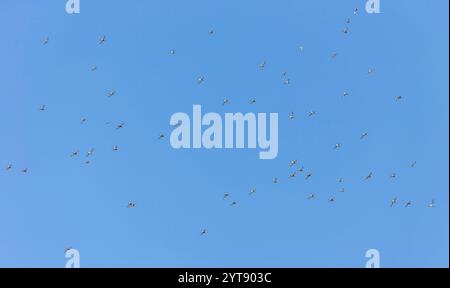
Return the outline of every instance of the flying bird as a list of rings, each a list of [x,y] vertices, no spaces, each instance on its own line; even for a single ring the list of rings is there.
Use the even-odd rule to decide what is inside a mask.
[[[93,155],[94,151],[94,149],[92,148],[89,150],[88,151],[86,155],[86,157],[89,157]]]
[[[308,113],[308,117],[312,117],[316,115],[316,112],[315,111],[311,111]]]
[[[274,177],[272,181],[275,185],[276,184],[278,183],[278,178],[276,177]]]
[[[165,138],[165,135],[162,133],[160,133],[159,137],[158,135],[158,140],[161,140]]]
[[[429,204],[428,203],[428,208],[434,208],[435,206],[435,201],[433,198]]]
[[[222,107],[223,106],[230,103],[230,100],[228,99],[224,99],[222,103]]]
[[[46,105],[42,104],[44,105],[40,105],[42,106],[38,109],[42,112],[46,110]]]
[[[349,28],[347,27],[345,27],[343,31],[344,34],[348,34],[349,32]]]
[[[391,173],[389,177],[391,179],[395,179],[396,177],[396,173],[394,172],[395,173]]]
[[[13,165],[12,167],[12,164],[10,164],[4,169],[8,171],[12,169]]]
[[[303,166],[301,167],[296,171],[303,173],[301,172],[304,172],[304,166]]]
[[[407,203],[406,201],[405,208],[406,208],[412,205],[412,203],[413,202],[409,201]]]
[[[106,35],[105,37],[104,35],[100,37],[99,41],[99,45],[101,45],[105,43],[106,41]]]
[[[266,61],[263,61],[263,62],[259,64],[259,68],[262,70],[264,70],[266,65]]]
[[[293,174],[292,172],[288,178],[292,178],[296,177],[297,173],[297,171],[294,171]]]
[[[234,201],[229,205],[233,207],[237,206],[237,202],[235,201]]]
[[[403,99],[403,96],[399,95],[400,96],[396,96],[396,100],[399,101]]]
[[[416,166],[417,162],[418,161],[414,161],[410,166],[413,168]]]
[[[25,174],[28,173],[28,168],[25,168],[20,171]]]
[[[249,195],[255,194],[256,192],[256,188],[252,188],[249,193]]]
[[[98,67],[95,65],[94,64],[91,68],[91,70],[92,72],[97,70]]]
[[[345,91],[343,93],[343,97],[345,97],[349,96],[349,92]]]
[[[289,117],[290,120],[293,120],[295,118],[294,113],[295,112],[290,112]]]
[[[365,178],[365,180],[368,180],[372,178],[373,173],[371,171]]]
[[[393,197],[395,198],[391,199],[391,202],[390,207],[392,207],[396,205],[397,203],[397,197]]]
[[[43,44],[46,45],[49,43],[49,37],[48,36],[44,38]]]
[[[294,159],[296,160],[292,160],[289,164],[289,167],[291,167],[297,164],[298,160]]]
[[[368,134],[369,133],[365,132],[361,134],[360,138],[361,140],[365,139],[368,135]]]
[[[73,151],[70,156],[73,157],[78,156],[79,152],[80,151]]]
[[[307,180],[311,177],[312,177],[313,174],[312,173],[308,173],[305,177],[305,180]]]
[[[84,124],[87,120],[86,118],[82,118],[80,122],[80,124]]]
[[[112,150],[114,151],[118,151],[119,150],[118,145],[114,145]]]
[[[112,97],[116,95],[116,91],[115,90],[111,90],[113,91],[108,92],[108,97]]]
[[[203,228],[200,233],[200,236],[203,236],[207,234],[207,233],[206,229]]]
[[[169,53],[171,54],[169,55],[175,55],[176,53],[177,52],[173,49],[172,50],[171,49]]]
[[[117,130],[124,128],[125,123],[123,122],[119,123],[116,127],[116,131]]]
[[[375,70],[373,68],[369,68],[368,71],[368,75],[372,75],[373,74]]]
[[[287,79],[283,81],[284,86],[285,85],[289,85],[291,83],[290,79]]]
[[[256,104],[256,99],[252,99],[249,101],[249,104],[253,105],[251,104]]]
[[[127,204],[127,208],[135,208],[136,207],[136,203],[132,202],[130,202]]]
[[[334,146],[335,151],[336,150],[339,150],[341,148],[341,144],[340,143],[336,143]]]
[[[314,199],[315,198],[315,194],[314,193],[310,194],[307,198],[309,200]]]
[[[228,198],[229,194],[230,193],[224,193],[223,198],[224,199]]]
[[[333,197],[329,199],[328,202],[333,203],[336,201],[334,197]]]
[[[354,15],[357,15],[359,11],[358,7],[357,9],[356,7],[353,12]]]
[[[197,78],[197,82],[198,84],[202,84],[203,83],[205,79],[204,76],[201,76]]]

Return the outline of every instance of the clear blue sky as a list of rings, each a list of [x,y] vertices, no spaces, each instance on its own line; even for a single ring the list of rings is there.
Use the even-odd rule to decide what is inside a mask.
[[[365,267],[365,250],[373,248],[380,250],[382,267],[449,267],[448,60],[448,1],[403,0],[391,1],[381,0],[382,14],[366,15],[363,0],[333,1],[211,1],[207,0],[177,1],[81,1],[81,15],[67,15],[64,1],[0,0],[0,267],[65,267],[64,248],[71,247],[80,250],[82,267]],[[279,112],[279,154],[275,160],[259,160],[256,150],[173,150],[167,140],[157,141],[159,133],[170,134],[169,119],[174,112],[191,112],[193,104],[201,104],[205,112]],[[288,165],[295,158],[313,177],[288,179],[291,170]],[[96,149],[89,165],[84,164],[86,151]],[[283,86],[282,71],[286,71],[292,84]],[[342,34],[347,16],[351,18],[348,35]],[[136,201],[136,209],[126,209],[128,201]],[[257,67],[264,59],[268,64],[263,72]],[[390,200],[398,196],[398,205],[391,209]],[[113,127],[123,120],[125,128],[117,131]],[[108,38],[104,45],[97,45],[102,34]],[[198,86],[196,78],[205,75],[205,82]],[[225,97],[232,101],[227,107],[220,104]],[[374,177],[369,181],[362,180],[371,170]],[[81,156],[70,158],[73,150],[80,150]],[[433,198],[437,206],[431,209],[426,206]],[[335,142],[343,144],[339,152],[333,149]],[[108,99],[107,93],[117,89],[117,95]],[[207,237],[200,237],[201,228],[207,228]],[[258,188],[256,195],[247,195],[252,187]],[[312,109],[318,113],[314,118],[306,116]],[[359,140],[362,132],[369,132],[366,140]],[[252,97],[257,99],[257,105],[247,104]],[[11,172],[3,169],[10,163],[14,164]],[[239,202],[236,208],[229,207],[232,200]],[[46,112],[39,111],[40,104],[46,104]],[[231,194],[228,200],[222,200],[224,192]],[[92,65],[98,65],[98,71],[90,72]],[[373,75],[366,74],[369,68],[376,69]],[[330,197],[336,197],[336,203],[327,203]],[[412,207],[404,208],[406,201],[412,201]],[[19,171],[26,167],[30,170],[25,175]],[[305,199],[314,192],[316,200]],[[119,151],[112,152],[113,145],[119,145]],[[272,185],[275,175],[281,182]],[[394,171],[398,179],[388,179]],[[289,120],[291,110],[297,118]],[[355,6],[361,13],[353,16]],[[48,35],[50,43],[42,45]],[[342,98],[344,90],[351,95]],[[400,94],[404,100],[394,100]]]

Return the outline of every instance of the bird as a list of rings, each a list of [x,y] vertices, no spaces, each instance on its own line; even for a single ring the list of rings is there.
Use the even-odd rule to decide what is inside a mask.
[[[341,148],[341,144],[340,143],[336,143],[334,146],[335,151],[336,150],[339,150]]]
[[[25,174],[28,173],[28,168],[25,168],[20,171]]]
[[[204,76],[201,76],[197,78],[197,82],[198,84],[202,84],[203,83],[205,79],[204,80]]]
[[[99,45],[101,45],[105,43],[106,41],[106,35],[105,37],[104,35],[100,37],[99,41]]]
[[[91,66],[91,70],[92,72],[97,70],[98,67],[96,65],[92,65],[94,66]]]
[[[86,157],[88,157],[92,156],[94,152],[94,148],[90,148],[92,149],[89,149],[86,155]]]
[[[335,202],[335,198],[333,197],[329,199],[328,202],[332,203]]]
[[[162,133],[160,133],[159,137],[158,135],[158,140],[161,140],[165,138],[165,135]]]
[[[230,100],[228,99],[224,99],[222,103],[222,107],[223,106],[230,103]]]
[[[303,166],[301,167],[296,171],[303,173],[301,172],[304,172],[304,166]]]
[[[136,203],[132,202],[130,202],[127,204],[127,208],[135,208],[136,207]]]
[[[116,127],[116,131],[117,130],[124,128],[125,123],[123,122],[119,123]]]
[[[350,24],[351,21],[350,18],[346,18],[345,21],[346,24]]]
[[[287,79],[283,81],[284,86],[285,85],[289,85],[291,83],[290,79]]]
[[[418,161],[413,161],[410,166],[413,168],[416,166],[417,162]]]
[[[272,181],[275,185],[276,184],[278,183],[278,178],[276,177],[274,177]]]
[[[86,165],[90,164],[90,160],[86,160],[85,163]]]
[[[373,68],[369,68],[368,71],[368,75],[372,75],[373,74],[375,70]]]
[[[237,202],[235,201],[234,201],[229,205],[233,207],[237,206]]]
[[[393,197],[395,198],[391,199],[391,202],[390,207],[392,207],[396,205],[397,201],[397,197]]]
[[[349,28],[347,27],[345,27],[343,31],[344,34],[348,34],[349,32]]]
[[[47,35],[44,39],[43,44],[46,45],[49,43],[49,38]]]
[[[396,100],[399,101],[403,99],[403,96],[399,95],[400,96],[396,96]]]
[[[344,179],[343,181],[343,178],[339,178],[338,181],[339,183],[343,183]]]
[[[112,97],[116,95],[116,91],[115,90],[111,90],[113,91],[108,92],[108,97]]]
[[[296,177],[297,173],[297,171],[294,171],[294,172],[290,174],[288,178],[292,178]]]
[[[303,45],[299,45],[299,47],[298,47],[301,53],[302,52],[304,51],[304,46]]]
[[[338,53],[336,52],[332,52],[331,57],[333,59],[335,59],[338,55]]]
[[[394,172],[395,173],[391,173],[389,177],[391,179],[395,179],[396,177],[396,173]]]
[[[428,208],[434,208],[435,206],[435,201],[433,198],[429,204],[428,203]]]
[[[349,96],[349,92],[345,91],[343,93],[343,97],[345,97]]]
[[[289,115],[289,119],[292,120],[295,118],[294,113],[295,112],[290,112]]]
[[[200,236],[203,236],[207,234],[207,233],[206,229],[203,228],[200,233]]]
[[[293,160],[289,163],[289,167],[291,167],[297,164],[298,160],[296,159]]]
[[[312,117],[316,115],[316,112],[315,111],[311,111],[308,113],[308,117]]]
[[[224,199],[228,198],[229,194],[230,193],[224,193],[223,198]]]
[[[307,180],[311,177],[312,177],[313,174],[312,173],[308,173],[305,177],[305,180]]]
[[[314,199],[315,198],[315,194],[314,193],[310,194],[307,198],[309,200]]]
[[[68,251],[72,250],[72,247],[68,247],[64,249],[64,250],[65,255]]]
[[[256,188],[252,188],[249,193],[249,195],[255,194],[256,192]]]
[[[250,100],[249,103],[250,105],[255,104],[256,104],[256,98],[255,100],[254,98]]]
[[[170,55],[175,55],[176,53],[177,52],[173,49],[172,49],[169,51]]]
[[[38,109],[42,112],[46,110],[46,105],[42,104],[44,105],[40,105],[42,106]]]
[[[264,70],[266,65],[266,61],[263,61],[263,62],[259,64],[259,68],[262,70]]]
[[[365,178],[365,180],[368,180],[372,178],[373,173],[371,171]]]
[[[87,120],[86,118],[82,118],[80,122],[80,124],[84,124]]]
[[[405,205],[405,209],[406,208],[412,205],[412,202],[411,201],[407,201]]]
[[[118,151],[119,150],[118,145],[114,145],[112,150],[114,151]]]
[[[365,139],[368,135],[368,132],[365,132],[361,134],[360,138],[361,140]]]
[[[78,156],[79,152],[80,151],[73,151],[70,156],[73,157]]]
[[[13,164],[8,164],[8,166],[4,169],[7,171],[11,170],[13,166],[11,165]]]
[[[357,9],[356,7],[353,12],[354,15],[357,15],[359,11],[358,7]]]
[[[341,188],[340,192],[343,193],[345,192],[345,188]]]
[[[209,32],[210,37],[211,36],[215,34],[215,30],[214,29],[210,29]]]

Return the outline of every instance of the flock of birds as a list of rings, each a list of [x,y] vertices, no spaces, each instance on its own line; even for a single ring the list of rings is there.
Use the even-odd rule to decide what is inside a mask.
[[[289,173],[288,179],[302,177],[307,180],[313,177],[313,173],[306,171],[304,166],[300,166],[298,160],[294,159],[288,165],[289,169],[295,169]],[[345,26],[342,32],[345,36],[350,33],[350,28],[351,18],[345,18]],[[94,148],[90,148],[85,155],[85,164],[90,164],[91,158],[94,153]],[[291,80],[287,76],[287,72],[282,72],[283,84],[287,85],[291,84]],[[98,45],[105,45],[108,39],[104,35],[99,38]],[[374,172],[370,172],[361,180],[366,181],[370,181],[374,176]],[[398,205],[398,198],[395,197],[390,200],[389,206],[393,207]],[[133,209],[137,207],[136,202],[131,201],[127,203],[126,208]],[[199,76],[196,83],[200,85],[205,82],[205,76]],[[125,122],[119,122],[114,129],[119,130],[125,127]],[[258,65],[260,70],[266,69],[267,61],[265,60]],[[108,98],[113,97],[117,94],[117,90],[112,90],[107,93]],[[231,99],[226,98],[221,102],[222,106],[231,104]],[[411,207],[413,203],[410,199],[403,203],[405,208]],[[363,140],[369,136],[369,132],[362,132],[359,139]],[[44,113],[48,107],[43,103],[39,108],[40,112]],[[81,153],[77,150],[70,153],[70,157],[77,157]],[[307,200],[313,200],[317,198],[313,192],[307,196]],[[338,150],[342,148],[342,143],[337,143],[331,148]],[[249,195],[255,195],[258,190],[254,187],[249,190]],[[435,201],[433,198],[426,207],[435,208]],[[6,171],[11,171],[14,167],[12,162],[5,167]],[[43,41],[43,45],[49,45],[50,41],[49,37],[45,37]],[[200,232],[200,236],[206,236],[207,232],[206,228],[202,228]],[[375,68],[369,68],[366,74],[371,75],[375,73]],[[251,105],[255,105],[258,101],[253,98],[247,102]],[[230,199],[230,193],[223,193],[223,200]],[[157,139],[162,140],[166,138],[165,133],[160,133]],[[276,185],[280,181],[278,177],[274,177],[271,182]],[[290,112],[288,118],[292,121],[295,117],[294,112]],[[307,116],[312,117],[316,116],[316,111],[310,111]],[[97,71],[98,67],[94,64],[89,71],[93,72]],[[328,199],[329,204],[336,202],[336,198],[332,197]],[[389,175],[389,179],[395,179],[397,176],[395,172]],[[23,168],[19,171],[25,174],[29,172],[28,168]],[[394,101],[399,101],[403,100],[403,96],[396,96]],[[237,201],[231,201],[230,206],[235,207],[238,205]],[[173,49],[169,51],[169,55],[175,55],[177,50]],[[215,35],[215,30],[212,29],[207,33],[211,36]],[[335,59],[338,55],[338,52],[332,52],[331,57]],[[119,151],[118,145],[114,145],[111,151]],[[414,161],[410,164],[410,168],[414,168],[418,162]],[[305,46],[301,45],[298,47],[300,52],[303,52]],[[359,11],[357,8],[352,11],[354,15],[358,15]],[[350,95],[348,91],[344,91],[342,95],[346,97]],[[88,120],[83,117],[79,123],[83,124]],[[343,179],[339,177],[338,182],[343,184]],[[345,192],[345,188],[341,188],[340,192]],[[107,126],[112,123],[106,122]],[[67,250],[72,248],[67,248]]]

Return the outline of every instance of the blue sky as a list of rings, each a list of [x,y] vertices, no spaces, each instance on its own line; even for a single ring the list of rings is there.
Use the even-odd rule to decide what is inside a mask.
[[[448,81],[448,1],[381,0],[382,14],[366,14],[363,0],[333,1],[206,1],[136,1],[81,0],[81,14],[66,15],[64,1],[1,0],[0,5],[0,166],[14,165],[10,171],[0,170],[0,267],[65,267],[64,248],[73,247],[80,251],[82,267],[364,267],[366,250],[373,248],[380,250],[382,267],[448,267],[449,244]],[[275,160],[259,160],[257,150],[173,150],[168,140],[156,140],[161,132],[170,135],[169,118],[175,112],[192,113],[193,104],[201,104],[204,112],[279,112],[279,154]],[[313,176],[307,181],[302,175],[290,180],[288,163],[295,158]],[[86,151],[95,148],[90,165],[84,164]],[[342,34],[347,16],[351,19],[348,35]],[[282,72],[286,71],[291,85],[283,85]],[[98,46],[99,36],[106,35],[107,43]],[[390,208],[391,198],[398,197],[398,206]],[[115,130],[116,123],[125,122],[125,129]],[[136,209],[125,208],[129,201],[136,202]],[[371,170],[374,178],[369,181],[362,180]],[[223,98],[231,99],[231,105],[221,106]],[[80,157],[69,157],[73,150],[80,150]],[[206,78],[202,85],[195,82],[201,74]],[[426,206],[434,198],[437,206],[431,209]],[[339,152],[333,149],[335,142],[343,144]],[[258,67],[263,60],[268,63],[262,72]],[[117,90],[115,97],[106,97],[110,90]],[[256,195],[247,195],[252,187],[257,187]],[[207,228],[207,236],[200,237],[201,228]],[[359,139],[362,132],[369,132],[366,140]],[[279,177],[279,184],[272,184],[272,177]],[[90,72],[92,64],[99,66],[96,72]],[[307,117],[309,111],[316,111],[316,117]],[[289,112],[295,112],[295,119],[289,120]],[[404,208],[406,201],[412,201],[412,207]],[[229,200],[222,200],[225,192],[230,194]],[[316,200],[305,199],[314,192]],[[230,207],[231,201],[238,201],[237,207]],[[376,70],[371,76],[367,72],[370,67]],[[257,105],[247,103],[254,97]],[[29,168],[26,176],[19,170]],[[43,103],[47,111],[38,111]],[[395,171],[396,179],[388,179]],[[334,196],[336,203],[327,203]]]

